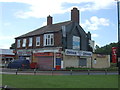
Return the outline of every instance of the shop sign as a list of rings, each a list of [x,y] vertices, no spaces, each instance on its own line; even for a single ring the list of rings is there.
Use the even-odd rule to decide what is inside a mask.
[[[20,55],[31,55],[31,50],[21,50],[17,51],[17,54]]]
[[[66,49],[65,52],[66,56],[67,55],[79,56],[79,54],[77,50]]]
[[[79,56],[86,57],[91,57],[92,56],[92,52],[84,51],[80,51],[68,49],[66,49],[65,52],[66,56],[67,55]]]
[[[53,56],[53,53],[46,52],[44,53],[34,53],[34,56]]]
[[[56,57],[62,57],[61,53],[56,53]]]
[[[105,55],[97,54],[97,57],[100,58],[105,58],[107,56]]]
[[[82,51],[83,55],[84,56],[88,57],[92,56],[92,52],[84,51]]]

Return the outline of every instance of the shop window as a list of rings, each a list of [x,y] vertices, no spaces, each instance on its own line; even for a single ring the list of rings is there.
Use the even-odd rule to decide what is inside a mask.
[[[26,47],[26,39],[23,39],[23,42],[22,47]]]
[[[29,38],[29,46],[32,46],[33,41],[32,43],[33,39],[34,38]]]
[[[36,46],[40,46],[40,37],[36,37]]]
[[[20,48],[20,40],[21,39],[17,40],[17,48]]]
[[[44,34],[44,46],[53,46],[54,44],[54,34]]]

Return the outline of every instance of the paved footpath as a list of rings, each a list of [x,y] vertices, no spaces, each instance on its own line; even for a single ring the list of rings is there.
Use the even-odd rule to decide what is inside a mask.
[[[3,68],[5,69],[0,69],[0,74],[13,74],[17,75],[15,74],[20,75],[118,75],[118,71],[106,71],[108,72],[104,71],[88,71],[90,72],[86,71],[35,71],[31,69],[32,70],[25,70],[17,71],[17,69],[11,69]]]

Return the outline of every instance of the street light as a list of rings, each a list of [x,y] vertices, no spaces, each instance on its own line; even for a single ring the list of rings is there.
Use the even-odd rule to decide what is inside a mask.
[[[118,72],[119,70],[119,76],[120,74],[120,0],[114,0],[117,1],[117,7],[118,19],[118,43],[117,52],[117,56],[118,60],[117,61],[117,65],[119,69]]]

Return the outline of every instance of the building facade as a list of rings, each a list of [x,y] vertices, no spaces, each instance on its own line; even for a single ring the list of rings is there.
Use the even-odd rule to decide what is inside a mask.
[[[79,67],[90,67],[90,65],[87,65],[87,62],[91,60],[92,54],[94,43],[95,42],[91,40],[91,35],[89,31],[87,34],[79,24],[79,11],[77,8],[73,8],[71,11],[71,20],[54,24],[52,23],[53,21],[52,17],[49,15],[47,18],[47,25],[42,27],[20,36],[15,38],[16,52],[16,58],[25,58],[30,60],[30,62],[36,62],[38,63],[38,67],[43,70],[50,70],[54,68],[59,69],[67,67],[74,67],[72,66]]]
[[[0,66],[7,66],[7,64],[11,61],[15,59],[15,55],[14,50],[6,49],[0,49]]]

